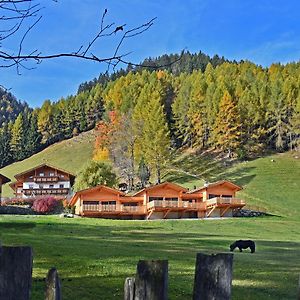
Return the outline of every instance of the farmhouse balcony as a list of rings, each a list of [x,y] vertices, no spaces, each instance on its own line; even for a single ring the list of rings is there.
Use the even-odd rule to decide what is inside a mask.
[[[50,188],[44,188],[42,189],[23,189],[23,191],[24,195],[28,196],[39,195],[66,195],[69,193],[69,189],[67,188],[60,188],[56,189]]]
[[[59,180],[59,176],[34,176],[33,178],[34,182],[39,183],[55,182],[58,182]]]

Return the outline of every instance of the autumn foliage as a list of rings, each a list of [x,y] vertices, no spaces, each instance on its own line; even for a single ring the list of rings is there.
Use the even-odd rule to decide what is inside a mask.
[[[37,199],[33,202],[32,209],[34,211],[40,213],[48,213],[53,212],[58,205],[59,205],[59,201],[52,197],[47,197],[43,198]]]

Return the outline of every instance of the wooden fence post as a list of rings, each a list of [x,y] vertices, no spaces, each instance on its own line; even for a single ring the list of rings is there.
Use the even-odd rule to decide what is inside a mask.
[[[299,274],[298,288],[298,293],[297,298],[298,296],[297,300],[300,300],[300,276]]]
[[[168,300],[168,260],[157,260],[145,261],[143,260],[138,262],[136,275],[135,280],[135,291],[134,300]]]
[[[32,276],[32,265],[33,261],[32,248],[30,247],[9,247],[3,246],[0,250],[0,299],[16,299],[29,300],[30,296]]]
[[[134,300],[135,292],[135,278],[133,277],[129,277],[125,279],[124,290],[124,300]]]
[[[48,272],[46,279],[46,283],[45,300],[61,300],[61,288],[60,281],[59,279],[57,270],[55,268],[51,268]]]
[[[206,255],[198,252],[196,260],[195,277],[193,295],[193,300],[211,300],[215,299],[222,300],[227,300],[231,299],[232,274],[233,254],[220,254]]]

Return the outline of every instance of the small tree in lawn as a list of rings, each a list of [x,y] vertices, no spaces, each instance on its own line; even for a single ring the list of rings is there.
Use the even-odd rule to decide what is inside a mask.
[[[117,183],[117,178],[110,165],[106,163],[93,161],[89,161],[83,168],[79,173],[79,174],[76,178],[74,186],[74,191],[78,191],[84,189],[97,186],[102,184],[111,187],[115,186]]]
[[[236,104],[227,90],[225,92],[221,100],[219,110],[215,124],[214,133],[216,144],[222,151],[227,152],[229,157],[231,157],[233,152],[239,149],[241,145],[241,125],[240,118]]]

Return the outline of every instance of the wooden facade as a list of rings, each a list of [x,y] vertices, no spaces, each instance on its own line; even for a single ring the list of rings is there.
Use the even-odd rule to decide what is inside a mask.
[[[167,182],[149,187],[141,190],[131,195],[126,194],[118,190],[101,185],[96,187],[80,191],[75,194],[70,201],[70,205],[75,207],[75,214],[83,216],[125,219],[169,219],[192,218],[223,217],[227,217],[232,216],[234,210],[242,207],[246,204],[243,200],[236,198],[236,192],[242,188],[228,181],[220,181],[215,183],[206,185],[204,187],[190,191],[183,187],[173,183]]]
[[[47,164],[43,164],[23,172],[15,175],[16,181],[10,184],[10,186],[14,191],[15,196],[24,198],[28,197],[45,196],[50,195],[59,198],[65,197],[70,193],[72,184],[74,183],[75,176],[69,172],[66,171]]]

